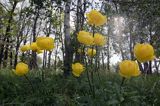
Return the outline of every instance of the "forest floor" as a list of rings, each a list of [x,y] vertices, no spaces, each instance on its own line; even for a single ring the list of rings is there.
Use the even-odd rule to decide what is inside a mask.
[[[142,75],[138,77],[128,79],[121,85],[122,78],[116,73],[110,73],[100,72],[99,75],[95,75],[93,80],[94,84],[94,92],[90,90],[90,86],[89,86],[86,74],[83,74],[80,78],[76,78],[72,76],[65,78],[60,74],[55,74],[54,70],[45,70],[45,78],[42,80],[41,70],[34,70],[27,74],[28,81],[24,76],[20,77],[15,75],[12,70],[6,69],[0,69],[0,105],[5,106],[21,105],[26,106],[34,105],[43,106],[107,106],[112,105],[112,106],[116,105],[123,106],[147,106],[149,105],[156,106],[160,105],[160,76],[156,74],[150,75]]]

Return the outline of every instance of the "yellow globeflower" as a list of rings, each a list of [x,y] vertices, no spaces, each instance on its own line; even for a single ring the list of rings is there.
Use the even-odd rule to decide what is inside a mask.
[[[36,42],[32,42],[34,43],[31,43],[30,47],[32,51],[38,52],[37,51],[41,49],[37,46]]]
[[[91,11],[87,14],[86,14],[88,22],[88,24],[98,26],[100,26],[106,23],[107,20],[105,16],[104,16],[99,12],[97,10],[93,10]]]
[[[81,31],[80,31],[77,36],[78,41],[83,44],[88,45],[93,45],[94,43],[94,39],[90,34],[89,32]]]
[[[38,46],[41,50],[48,50],[49,51],[53,49],[54,47],[54,39],[50,37],[38,37],[36,41],[36,42]]]
[[[129,60],[126,60],[122,61],[119,65],[120,70],[119,73],[122,77],[128,78],[133,76],[137,76],[140,75],[139,67],[137,63],[134,61]]]
[[[30,50],[30,45],[26,44],[28,45],[24,45],[20,47],[20,50],[23,52]]]
[[[14,73],[19,76],[22,76],[28,73],[29,70],[28,65],[22,62],[21,62],[16,65],[16,69],[15,69]]]
[[[97,32],[94,36],[94,44],[98,46],[104,46],[106,43],[106,37],[105,37],[98,33]]]
[[[136,57],[138,61],[143,62],[150,61],[154,59],[155,58],[154,51],[154,47],[153,49],[152,45],[146,43],[140,44],[139,43],[134,46],[134,51],[135,57]]]
[[[76,64],[72,64],[72,74],[77,77],[79,77],[84,70],[84,69],[83,65],[79,63],[74,63]]]
[[[91,57],[95,56],[96,54],[96,50],[94,49],[89,48],[87,51],[87,55]]]

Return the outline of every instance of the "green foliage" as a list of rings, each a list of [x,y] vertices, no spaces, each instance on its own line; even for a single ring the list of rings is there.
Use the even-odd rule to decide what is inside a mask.
[[[42,81],[40,77],[41,75],[41,70],[31,70],[32,72],[26,76],[30,79],[32,83],[34,88],[34,92],[33,93],[31,87],[29,84],[25,78],[26,77],[21,77],[15,76],[11,70],[7,69],[2,69],[0,74],[0,78],[1,82],[0,87],[0,104],[3,105],[14,105],[12,104],[21,105],[47,105],[70,106],[105,106],[114,105],[112,106],[120,105],[124,106],[133,105],[137,106],[138,105],[144,106],[149,105],[158,105],[160,104],[159,99],[160,101],[160,90],[159,88],[160,84],[160,80],[159,76],[155,75],[149,76],[141,76],[137,78],[133,78],[125,80],[125,84],[120,87],[121,81],[121,76],[120,78],[118,74],[109,73],[105,74],[100,73],[100,77],[99,78],[96,74],[94,77],[95,91],[95,98],[91,95],[88,84],[87,79],[85,74],[80,78],[75,78],[72,76],[68,77],[67,79],[60,75],[56,75],[53,70],[44,70],[47,72],[45,76],[46,76],[44,81]]]

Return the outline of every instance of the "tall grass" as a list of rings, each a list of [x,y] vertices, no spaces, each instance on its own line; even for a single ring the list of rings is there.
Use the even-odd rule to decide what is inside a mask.
[[[95,92],[95,97],[92,97],[87,80],[85,73],[80,78],[76,78],[72,76],[65,78],[60,74],[56,75],[54,70],[45,70],[46,73],[44,82],[41,78],[41,70],[33,70],[27,75],[32,83],[34,88],[34,92],[33,93],[31,87],[25,77],[19,77],[15,75],[11,70],[7,69],[2,69],[4,70],[0,70],[0,105],[27,105],[25,106],[32,105],[43,105],[48,106],[52,105],[57,106],[108,106],[110,105],[115,106],[119,105],[124,106],[137,106],[160,105],[160,80],[159,76],[155,75],[151,75],[145,76],[141,75],[140,77],[132,78],[125,80],[124,84],[121,87],[121,82],[122,78],[116,73],[106,73],[102,71],[99,76],[97,75],[94,76]]]

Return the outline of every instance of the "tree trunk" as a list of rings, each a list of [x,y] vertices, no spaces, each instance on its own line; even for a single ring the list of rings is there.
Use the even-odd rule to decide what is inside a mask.
[[[75,43],[74,42],[75,48],[75,54],[76,52],[75,58],[75,62],[80,62],[84,63],[84,60],[85,56],[84,55],[77,52],[80,47],[80,44],[77,40],[77,35],[79,31],[83,29],[85,17],[84,16],[86,9],[86,0],[85,0],[82,2],[81,0],[77,0],[77,4],[76,19],[76,26],[75,24],[76,31],[74,33],[75,37],[74,35],[74,39]]]
[[[149,61],[149,66],[147,74],[152,74],[152,61]]]
[[[65,45],[65,49],[64,64],[64,76],[66,77],[70,74],[72,61],[73,57],[73,51],[71,45],[72,47],[71,43],[70,30],[70,12],[71,0],[68,0],[65,5],[65,9],[64,22],[64,28],[65,40],[64,38],[65,42],[64,40]]]
[[[147,62],[145,62],[143,63],[144,67],[144,73],[148,74],[149,70],[149,63]]]
[[[6,29],[4,41],[6,41],[6,46],[5,44],[3,45],[2,46],[1,53],[1,57],[0,64],[2,60],[3,58],[3,66],[6,67],[8,62],[8,56],[9,50],[8,52],[9,48],[10,41],[9,37],[10,38],[11,25],[13,18],[13,16],[12,18],[15,9],[18,2],[16,1],[14,1],[12,9],[10,13],[10,15],[8,21],[8,25]],[[4,54],[3,52],[4,50]]]
[[[74,33],[75,37],[74,37],[76,45],[74,46],[76,46],[75,49],[76,54],[75,57],[75,61],[79,62],[81,59],[80,60],[81,56],[81,53],[80,55],[77,51],[80,46],[80,44],[77,40],[77,34],[81,28],[80,23],[81,19],[81,15],[82,15],[80,12],[81,4],[81,0],[77,0],[77,5],[76,18],[76,26],[75,24],[76,28],[76,31]]]
[[[107,45],[107,70],[110,71],[110,40],[109,36],[110,32],[110,28],[109,26],[108,32]]]
[[[132,60],[134,59],[134,55],[133,51],[132,47],[133,49],[132,45],[133,43],[133,39],[131,33],[131,32],[130,30],[130,35],[129,36],[130,40],[129,44],[130,54],[131,61]]]
[[[140,71],[143,73],[145,73],[144,69],[142,65],[139,61],[137,61],[139,66]]]
[[[13,65],[13,55],[12,50],[13,52],[13,46],[11,44],[10,51],[10,65],[11,69]]]
[[[47,36],[48,38],[51,32],[52,20],[52,11],[51,9],[50,16],[49,29],[48,34],[47,32]],[[49,51],[48,56],[48,68],[50,68],[51,63],[51,59],[52,51]]]

